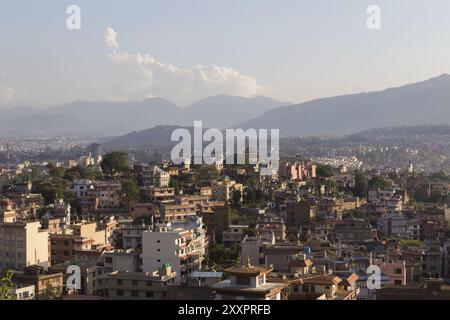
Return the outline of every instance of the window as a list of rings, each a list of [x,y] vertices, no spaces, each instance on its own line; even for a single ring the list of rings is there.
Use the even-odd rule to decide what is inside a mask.
[[[123,285],[123,279],[118,279],[117,282],[118,285]]]
[[[402,273],[402,269],[398,268],[397,267],[394,271],[395,274],[401,274]]]
[[[139,296],[138,291],[135,290],[131,291],[132,298],[133,297],[138,297]]]
[[[146,297],[149,298],[153,298],[154,297],[154,293],[152,292],[146,292]]]
[[[146,286],[152,286],[152,281],[148,280],[147,282],[146,280]]]
[[[136,280],[132,280],[132,286],[137,286],[138,285],[138,281]]]
[[[118,297],[119,296],[123,296],[124,295],[124,291],[122,290],[118,290],[116,292]]]
[[[402,281],[400,280],[394,280],[394,284],[397,285],[402,285]]]

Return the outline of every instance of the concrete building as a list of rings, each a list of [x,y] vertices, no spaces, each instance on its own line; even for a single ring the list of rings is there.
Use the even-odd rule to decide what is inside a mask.
[[[174,203],[167,203],[165,204],[161,204],[160,208],[161,212],[161,220],[164,222],[182,221],[186,221],[193,217],[197,216],[197,207],[195,204],[183,203],[178,204],[178,203],[172,204]]]
[[[230,246],[234,244],[240,244],[244,238],[246,230],[249,228],[249,225],[230,225],[227,229],[223,231],[223,244],[226,246]]]
[[[104,214],[115,214],[120,213],[120,207],[121,199],[120,194],[121,188],[121,184],[118,182],[100,181],[102,182],[96,182],[95,185],[96,196],[98,197],[98,206],[97,210]]]
[[[161,188],[169,187],[170,181],[170,173],[164,170],[157,166],[153,166],[143,165],[141,170],[142,180],[144,185],[150,185],[159,188],[163,187]]]
[[[190,275],[194,272],[202,269],[202,262],[203,258],[207,252],[207,239],[201,218],[183,223],[168,223],[155,225],[154,230],[144,231],[142,237],[143,246],[142,255],[143,271],[146,272],[160,268],[162,264],[169,263],[177,275],[175,282],[178,285],[182,283],[186,283]]]
[[[441,246],[439,241],[433,240],[425,240],[425,246],[426,250],[425,251],[426,255],[425,260],[425,273],[424,278],[442,278],[443,274],[443,256],[444,258],[443,250]]]
[[[41,230],[41,224],[38,222],[30,222],[26,223],[0,223],[0,269],[11,268],[11,269],[22,270],[27,267],[35,265],[44,267],[45,269],[49,267],[49,246],[48,242],[49,236],[47,231]]]
[[[133,249],[138,251],[142,251],[142,236],[143,232],[148,230],[150,227],[143,225],[128,225],[120,228],[119,233],[119,243],[121,239],[121,248],[126,250],[129,249]]]
[[[286,227],[282,219],[276,216],[263,216],[257,220],[255,229],[256,237],[260,237],[263,241],[271,241],[274,235],[276,241],[284,241],[286,237]]]
[[[377,229],[373,228],[367,221],[361,219],[357,219],[350,217],[341,222],[336,224],[333,231],[335,238],[339,240],[341,243],[345,243],[350,244],[367,240],[372,240],[377,237]]]
[[[167,294],[167,288],[171,286],[175,285],[176,272],[172,271],[170,264],[163,264],[157,271],[151,272],[120,272],[118,271],[106,274],[104,277],[104,282],[103,289],[107,298],[115,300],[161,300],[166,298]]]
[[[244,189],[243,185],[233,180],[231,180],[227,177],[222,181],[217,181],[213,182],[211,187],[212,189],[212,197],[214,200],[223,201],[229,203],[232,199],[234,191],[239,191],[241,196],[240,201],[243,201]]]
[[[12,289],[8,292],[10,295],[14,295],[18,301],[34,300],[36,299],[35,292],[35,287],[34,285],[22,284],[15,284]]]
[[[390,212],[385,214],[378,219],[378,230],[382,236],[386,237],[390,237],[407,238],[408,236],[408,230],[407,221],[405,217],[400,213],[394,213]]]
[[[103,258],[103,269],[104,273],[109,273],[117,271],[122,272],[140,272],[142,263],[139,253],[132,249],[126,250],[115,250],[104,253]]]

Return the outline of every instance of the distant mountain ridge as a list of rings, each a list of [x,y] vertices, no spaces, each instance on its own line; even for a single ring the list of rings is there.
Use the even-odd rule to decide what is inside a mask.
[[[202,120],[204,127],[215,128],[249,128],[280,129],[281,136],[345,135],[377,128],[422,125],[450,125],[450,75],[445,74],[425,81],[379,91],[323,98],[296,105],[262,97],[250,98],[221,95],[204,99],[182,108],[165,99],[155,98],[131,102],[77,102],[44,110],[37,110],[26,108],[0,109],[0,136],[34,135],[63,132],[90,134],[100,136],[118,136],[133,132],[137,132],[158,126],[177,126],[192,127],[195,120]],[[47,117],[53,117],[52,123]]]
[[[202,120],[205,127],[223,129],[231,127],[242,122],[242,119],[252,119],[261,115],[268,111],[283,106],[291,104],[287,102],[281,102],[270,98],[262,97],[256,97],[252,99],[234,96],[221,95],[201,100],[190,105],[183,110],[183,119],[178,123],[187,126],[192,126],[195,120]]]
[[[289,103],[263,97],[249,98],[222,95],[201,100],[183,108],[163,98],[152,98],[141,101],[123,102],[93,101],[80,101],[47,109],[16,108],[8,109],[0,109],[0,124],[4,121],[14,123],[14,130],[8,130],[9,126],[5,126],[4,130],[0,130],[0,135],[9,135],[48,134],[48,124],[45,117],[58,115],[62,119],[73,119],[74,129],[82,133],[90,132],[100,136],[119,135],[163,125],[172,125],[193,126],[194,120],[202,120],[204,126],[210,127],[225,128],[264,114],[265,112]],[[73,126],[69,123],[66,123],[61,129]]]
[[[236,127],[249,128],[278,128],[282,136],[322,135],[337,134],[350,134],[365,130],[383,127],[410,126],[428,124],[442,125],[450,124],[450,75],[444,74],[440,76],[424,81],[395,88],[391,88],[381,91],[319,99],[300,104],[283,107],[272,110],[252,120],[241,123]]]

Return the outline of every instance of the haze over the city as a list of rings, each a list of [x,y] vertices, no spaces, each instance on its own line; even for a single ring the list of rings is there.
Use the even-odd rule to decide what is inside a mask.
[[[450,2],[443,0],[428,2],[416,0],[404,1],[380,1],[353,0],[345,2],[286,0],[282,4],[267,0],[237,1],[135,1],[131,3],[104,1],[42,1],[36,2],[3,0],[0,15],[0,37],[2,41],[0,56],[0,108],[19,106],[46,107],[82,100],[140,100],[151,97],[162,97],[184,107],[198,100],[222,94],[247,97],[264,96],[294,103],[304,102],[316,98],[377,90],[425,80],[450,71],[450,21],[448,17]],[[81,8],[81,30],[70,31],[66,27],[66,8],[74,3]],[[366,25],[368,5],[377,4],[381,9],[381,30],[369,30]]]

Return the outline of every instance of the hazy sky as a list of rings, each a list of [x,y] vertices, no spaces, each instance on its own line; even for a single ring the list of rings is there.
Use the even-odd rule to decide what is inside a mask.
[[[376,90],[422,80],[444,73],[450,73],[450,0],[348,0],[344,1],[302,0],[139,0],[125,1],[103,0],[39,0],[2,0],[0,7],[0,106],[24,105],[31,106],[45,106],[80,100],[113,99],[141,99],[153,96],[162,96],[183,106],[197,99],[216,94],[231,94],[247,96],[264,95],[299,103],[314,98],[355,92]],[[66,9],[71,3],[81,7],[81,30],[69,31],[66,27]],[[382,29],[376,31],[366,29],[367,7],[373,4],[382,9]]]

